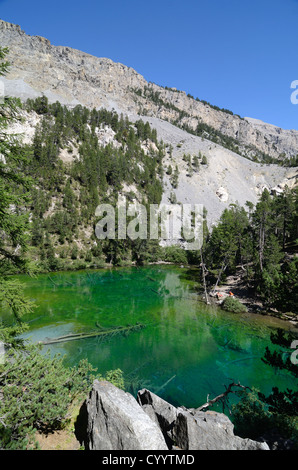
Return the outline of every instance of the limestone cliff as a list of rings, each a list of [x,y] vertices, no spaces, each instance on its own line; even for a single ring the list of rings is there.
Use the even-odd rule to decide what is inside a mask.
[[[131,68],[106,58],[98,58],[72,48],[61,46],[54,46],[45,38],[38,36],[28,36],[19,26],[0,20],[0,45],[9,49],[10,72],[4,81],[7,94],[15,95],[24,98],[37,96],[43,93],[51,100],[73,105],[79,103],[89,107],[102,107],[133,115],[140,114],[159,118],[193,130],[199,125],[208,126],[219,135],[219,142],[223,135],[232,140],[233,145],[243,154],[250,157],[260,156],[264,153],[274,158],[290,157],[298,154],[298,130],[285,130],[253,119],[243,118],[220,110],[187,96],[185,92],[161,87],[152,83],[148,83],[141,75]],[[208,127],[206,127],[205,137],[208,137]]]
[[[126,114],[132,122],[142,118],[157,130],[157,136],[167,145],[163,165],[166,170],[170,165],[173,171],[178,168],[179,176],[176,186],[172,184],[172,178],[164,171],[163,203],[175,200],[181,203],[202,203],[207,210],[209,225],[217,221],[223,210],[233,203],[244,205],[247,200],[255,204],[264,188],[270,191],[282,191],[285,186],[293,187],[297,181],[297,169],[257,163],[256,156],[261,162],[263,152],[276,159],[298,155],[298,131],[281,129],[254,119],[244,119],[196,100],[174,89],[163,88],[148,82],[133,69],[106,58],[98,58],[68,47],[54,46],[45,38],[27,35],[19,26],[0,20],[0,45],[9,49],[8,59],[11,65],[8,75],[1,78],[5,86],[5,94],[23,99],[46,95],[50,101],[57,101],[72,106],[79,104],[90,107],[113,109],[118,113]],[[31,142],[39,116],[33,114],[25,116],[24,123],[11,130],[24,134],[24,142]],[[185,155],[193,161],[199,155],[204,155],[208,164],[196,167],[186,161]],[[103,139],[113,140],[113,135],[107,135],[107,130],[101,130],[100,145]],[[60,157],[64,162],[70,159],[68,152],[61,152]],[[191,133],[199,125],[203,131],[199,136]]]

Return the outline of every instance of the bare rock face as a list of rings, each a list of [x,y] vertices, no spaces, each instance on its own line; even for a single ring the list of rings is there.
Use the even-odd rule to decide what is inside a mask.
[[[98,58],[72,48],[52,45],[49,40],[39,36],[28,36],[19,26],[0,20],[0,46],[9,48],[8,60],[11,64],[10,72],[3,80],[7,94],[24,98],[40,96],[43,92],[51,101],[58,101],[70,105],[81,104],[88,107],[103,107],[127,114],[154,117],[171,122],[177,122],[180,126],[185,125],[194,130],[202,123],[237,142],[239,150],[251,157],[264,153],[276,158],[288,157],[297,155],[298,143],[298,130],[287,130],[253,119],[240,117],[231,113],[222,111],[173,88],[164,88],[146,81],[144,77],[131,68],[106,58]]]
[[[235,436],[233,432],[233,425],[225,414],[211,412],[196,412],[196,410],[188,410],[182,407],[176,408],[148,390],[144,389],[138,392],[137,400],[130,394],[123,391],[106,381],[95,380],[89,396],[81,409],[77,437],[85,446],[85,450],[270,450],[267,444]]]
[[[169,404],[153,393],[148,390],[144,389],[138,392],[137,400],[148,415],[159,424],[168,443],[176,448],[186,450],[269,450],[268,445],[264,442],[259,442],[248,439],[243,439],[234,435],[233,430],[234,426],[227,416],[221,413],[209,411],[205,412],[193,410],[188,410],[182,407],[176,408]]]
[[[178,414],[172,433],[178,447],[190,450],[269,450],[267,443],[254,441],[250,439],[244,439],[234,435],[233,430],[233,425],[227,416],[220,413],[212,412],[197,412],[193,415],[188,411],[181,410]]]
[[[138,392],[137,399],[138,402],[141,407],[160,428],[168,445],[169,449],[173,446],[174,442],[172,432],[174,425],[176,422],[178,414],[178,410],[173,406],[158,396],[146,389],[143,389]]]
[[[165,143],[167,149],[163,162],[164,168],[178,168],[179,175],[175,189],[168,174],[164,174],[162,203],[167,204],[174,199],[180,204],[202,204],[206,209],[209,229],[217,222],[223,211],[231,204],[245,205],[247,201],[256,204],[264,188],[279,194],[287,187],[292,188],[297,184],[297,168],[289,168],[277,165],[261,164],[250,159],[263,152],[275,158],[289,157],[298,154],[298,131],[281,129],[254,119],[244,118],[224,112],[194,99],[175,89],[164,88],[148,82],[133,69],[105,58],[98,58],[68,47],[54,46],[45,38],[27,35],[19,26],[0,20],[0,45],[9,49],[8,59],[11,64],[8,75],[1,77],[6,95],[21,97],[21,99],[34,98],[43,94],[52,102],[57,101],[70,106],[80,104],[87,107],[114,109],[118,114],[123,113],[133,122],[141,118],[157,131],[157,137]],[[176,126],[185,125],[194,131],[201,122],[224,135],[235,139],[233,149],[224,147],[221,139],[216,143],[204,135],[198,136]],[[31,143],[40,116],[27,113],[22,124],[18,123],[11,131],[24,134],[24,143]],[[106,127],[96,130],[100,146],[111,143],[115,146],[119,145],[112,130]],[[207,164],[201,164],[191,172],[183,155],[190,155],[192,159],[201,154],[207,159]],[[59,156],[66,163],[71,163],[74,159],[79,158],[77,149],[73,148],[73,153],[61,152]],[[145,154],[150,149],[145,141],[143,146]],[[180,240],[171,240],[170,244],[180,243]]]
[[[9,47],[8,59],[11,65],[9,73],[4,80],[5,88],[8,94],[22,98],[35,97],[44,94],[52,101],[59,101],[65,104],[72,105],[81,104],[88,107],[103,107],[120,111],[128,110],[135,103],[126,89],[134,87],[144,79],[134,70],[119,63],[115,63],[107,58],[98,58],[77,50],[67,47],[51,45],[50,41],[39,36],[29,36],[19,26],[0,20],[0,42],[2,47]],[[121,110],[117,104],[121,104]]]
[[[84,405],[87,416],[86,422],[87,426],[85,438],[85,446],[87,450],[166,450],[168,449],[160,429],[143,410],[132,395],[123,391],[106,381],[99,381],[95,380],[89,397]]]

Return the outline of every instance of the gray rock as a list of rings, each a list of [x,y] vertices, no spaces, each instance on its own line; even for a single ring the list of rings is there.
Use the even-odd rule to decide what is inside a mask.
[[[233,434],[233,425],[227,416],[223,414],[214,412],[198,412],[193,415],[188,410],[181,410],[178,414],[177,419],[172,431],[173,439],[178,447],[187,450],[269,450],[267,443],[262,443],[248,439],[243,439]]]
[[[137,400],[144,410],[160,427],[170,448],[173,447],[185,450],[270,450],[267,444],[248,439],[244,439],[234,435],[234,425],[227,416],[221,413],[210,411],[205,412],[193,410],[191,411],[182,407],[176,408],[148,390],[144,389],[138,392]]]
[[[106,381],[101,381],[95,380],[93,384],[92,390],[85,404],[86,418],[85,448],[89,450],[168,450],[160,428],[151,419],[139,405],[132,395],[123,391]]]
[[[173,406],[158,396],[146,389],[143,389],[138,392],[137,397],[137,402],[141,405],[143,409],[148,415],[160,428],[170,449],[172,447],[173,443],[171,431],[176,421],[178,413],[178,410]]]

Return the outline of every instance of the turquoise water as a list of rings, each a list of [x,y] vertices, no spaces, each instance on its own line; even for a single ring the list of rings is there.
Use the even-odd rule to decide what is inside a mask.
[[[146,327],[125,336],[117,335],[103,341],[96,337],[44,346],[44,350],[50,349],[53,354],[58,353],[64,355],[66,364],[73,366],[85,358],[103,374],[108,370],[120,368],[123,372],[130,391],[135,394],[139,389],[146,387],[172,403],[194,408],[205,403],[208,393],[211,398],[223,392],[224,386],[235,381],[247,386],[254,386],[265,393],[269,393],[274,385],[282,389],[295,386],[293,379],[284,372],[278,372],[261,361],[266,346],[270,344],[270,333],[278,327],[288,328],[287,324],[276,319],[252,314],[230,314],[215,307],[206,306],[200,299],[196,289],[199,274],[196,270],[169,266],[152,266],[140,268],[127,268],[44,274],[35,278],[19,277],[24,284],[26,296],[35,300],[37,306],[32,315],[23,318],[31,324],[28,336],[34,342],[71,333],[94,330],[98,324],[105,327],[142,323]]]

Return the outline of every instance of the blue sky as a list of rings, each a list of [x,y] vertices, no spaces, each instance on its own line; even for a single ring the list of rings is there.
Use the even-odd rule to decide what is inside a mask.
[[[164,86],[175,87],[218,106],[230,109],[236,114],[257,118],[284,128],[298,129],[298,105],[292,104],[290,98],[293,91],[290,87],[292,82],[298,79],[298,0],[153,0],[146,2],[139,0],[86,0],[82,1],[68,0],[53,0],[46,2],[35,0],[0,0],[0,19],[21,25],[27,34],[45,36],[55,45],[63,45],[79,49],[99,57],[106,57],[134,68],[148,80]]]

